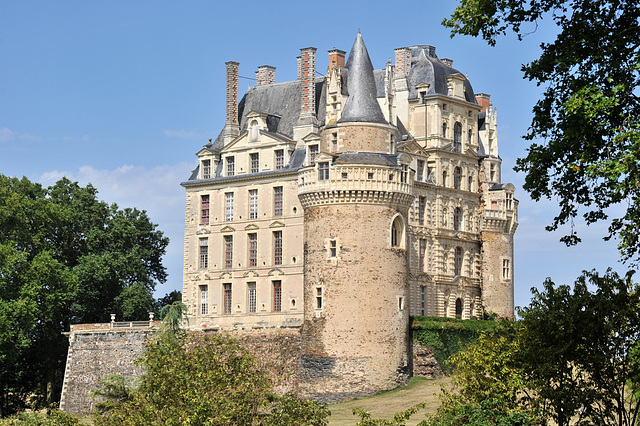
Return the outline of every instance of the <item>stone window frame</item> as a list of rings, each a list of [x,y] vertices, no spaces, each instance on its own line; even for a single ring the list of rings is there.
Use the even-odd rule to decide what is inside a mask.
[[[233,268],[233,235],[223,235],[224,251],[224,268],[229,269]]]
[[[200,315],[207,315],[208,313],[208,285],[200,285],[199,288],[199,295]]]
[[[230,222],[234,221],[234,198],[235,200],[234,192],[225,192],[225,220],[226,222]]]
[[[232,283],[223,283],[223,314],[227,315],[232,313],[233,302],[233,298]]]
[[[273,188],[273,217],[282,217],[283,215],[284,190],[283,186],[277,186]]]
[[[285,153],[284,149],[276,149],[274,152],[274,162],[275,166],[274,169],[277,170],[281,170],[285,168]]]
[[[259,173],[260,169],[260,157],[258,152],[254,152],[256,153],[250,153],[250,173],[254,174],[255,173]]]
[[[209,248],[208,241],[208,237],[200,237],[199,240],[199,269],[204,270],[208,269],[208,254]]]
[[[282,312],[282,280],[272,280],[272,312]]]
[[[399,213],[396,213],[393,217],[390,224],[389,231],[390,232],[389,239],[390,247],[397,249],[406,249],[406,223],[403,216]]]
[[[273,265],[283,265],[283,230],[277,230],[272,232],[273,244]]]
[[[201,178],[204,179],[210,179],[211,175],[211,160],[207,159],[206,160],[202,160],[201,164],[202,164]]]
[[[257,283],[254,281],[250,282],[247,282],[247,313],[257,313]]]
[[[228,156],[225,158],[226,168],[226,176],[231,177],[231,176],[235,176],[235,157],[233,156]]]
[[[325,180],[329,180],[329,162],[319,162],[317,163],[318,167],[318,180],[321,181]]]
[[[258,189],[251,189],[248,191],[249,199],[249,219],[252,220],[258,219]]]
[[[209,224],[210,216],[210,194],[202,194],[200,197],[200,223],[204,225]]]
[[[248,267],[258,267],[258,234],[254,232],[254,233],[247,233],[248,263]]]

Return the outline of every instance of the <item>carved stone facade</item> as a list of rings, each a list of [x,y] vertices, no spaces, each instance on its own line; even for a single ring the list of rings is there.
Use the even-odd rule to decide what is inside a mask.
[[[360,33],[345,63],[345,51],[329,50],[329,66],[325,77],[315,77],[316,48],[300,49],[297,81],[275,83],[275,68],[266,65],[258,71],[258,85],[251,87],[237,105],[238,62],[227,62],[227,116],[224,130],[198,152],[198,166],[186,183],[186,209],[183,301],[188,307],[190,328],[197,330],[301,327],[301,394],[328,401],[365,395],[403,383],[412,371],[408,319],[411,314],[469,318],[491,312],[507,318],[513,315],[513,237],[517,224],[517,202],[513,185],[501,183],[496,112],[486,94],[475,95],[469,81],[452,66],[453,61],[437,57],[433,46],[421,45],[395,49],[395,63],[374,71]]]

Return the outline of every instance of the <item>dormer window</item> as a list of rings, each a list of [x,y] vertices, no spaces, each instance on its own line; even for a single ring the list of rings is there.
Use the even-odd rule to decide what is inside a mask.
[[[422,104],[426,104],[426,100],[427,92],[425,91],[421,91],[420,94],[420,103]]]
[[[211,164],[210,160],[202,160],[202,179],[209,179],[211,176],[211,168],[210,164]]]
[[[253,120],[250,124],[250,141],[253,142],[257,141],[259,137],[259,127],[258,122],[257,120]]]

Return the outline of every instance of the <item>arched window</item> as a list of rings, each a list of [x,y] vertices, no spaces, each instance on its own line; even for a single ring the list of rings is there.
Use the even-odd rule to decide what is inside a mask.
[[[404,229],[404,223],[403,219],[401,215],[397,215],[394,219],[391,226],[391,246],[397,248],[404,248],[404,240],[405,236]]]
[[[472,144],[472,137],[473,133],[471,129],[468,130],[467,144],[470,145]]]
[[[447,137],[447,124],[445,121],[442,125],[442,137],[445,138]]]
[[[446,170],[442,172],[442,186],[446,186],[447,177],[447,173]]]
[[[461,247],[457,247],[455,248],[454,261],[454,276],[456,276],[461,275],[462,265],[462,249]]]
[[[454,230],[459,231],[461,230],[462,224],[462,209],[458,207],[457,206],[454,210],[454,215],[453,220]]]
[[[461,298],[457,298],[456,301],[455,308],[455,312],[456,318],[461,319],[462,317],[463,310],[462,305],[463,307]]]
[[[461,180],[462,176],[461,169],[460,167],[455,167],[454,170],[454,189],[461,189]]]
[[[468,178],[468,191],[472,191],[473,189],[473,178],[474,177],[470,176]]]
[[[453,151],[456,152],[462,152],[462,145],[461,141],[462,133],[462,127],[460,123],[456,122],[454,125],[454,138]]]
[[[259,134],[258,122],[257,120],[253,120],[250,124],[250,141],[254,142],[258,140]]]

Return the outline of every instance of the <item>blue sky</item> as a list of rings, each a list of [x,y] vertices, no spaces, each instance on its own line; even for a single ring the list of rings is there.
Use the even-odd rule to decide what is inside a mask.
[[[322,73],[327,69],[327,51],[334,48],[349,50],[360,28],[375,68],[382,68],[394,54],[394,48],[418,44],[434,44],[438,57],[454,59],[454,68],[467,75],[476,93],[488,93],[498,110],[500,154],[503,160],[503,181],[515,183],[520,204],[520,225],[516,234],[515,283],[516,306],[529,304],[531,286],[539,286],[549,275],[557,283],[572,283],[583,269],[614,267],[621,271],[615,244],[600,240],[607,227],[577,224],[584,242],[570,249],[557,241],[562,234],[543,230],[557,209],[553,202],[534,203],[521,188],[524,177],[511,171],[517,157],[523,156],[528,143],[521,138],[530,123],[531,109],[542,90],[522,78],[520,66],[538,56],[540,41],[552,41],[554,27],[545,21],[520,43],[513,37],[502,38],[495,49],[472,37],[449,38],[449,31],[439,24],[457,6],[454,0],[409,2],[367,1],[359,2],[329,1],[319,2],[279,1],[270,2],[162,1],[0,1],[0,173],[50,185],[63,176],[97,187],[102,200],[145,210],[171,240],[164,262],[169,274],[168,283],[157,286],[157,296],[182,287],[184,189],[178,184],[188,178],[196,163],[195,152],[223,128],[225,113],[225,61],[240,62],[240,76],[253,77],[258,65],[276,66],[276,82],[295,80],[298,49],[312,46],[318,49],[317,70]],[[241,95],[253,81],[240,79]]]

